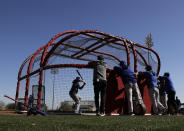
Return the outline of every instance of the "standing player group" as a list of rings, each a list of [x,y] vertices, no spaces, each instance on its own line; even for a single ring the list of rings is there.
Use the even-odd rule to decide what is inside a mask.
[[[147,85],[152,104],[152,114],[156,115],[161,114],[177,114],[178,112],[178,108],[179,108],[176,102],[175,96],[176,92],[172,82],[170,78],[170,74],[167,72],[162,76],[157,77],[156,73],[153,71],[151,66],[147,65],[145,68],[145,71],[137,73],[139,77],[140,75],[144,80],[145,78],[145,84]],[[88,63],[89,67],[93,68],[93,79],[94,91],[94,95],[96,110],[96,115],[99,116],[104,116],[105,114],[104,110],[105,100],[105,94],[107,86],[106,72],[107,68],[107,64],[104,60],[104,58],[102,55],[98,55],[96,61],[92,61]],[[137,82],[137,77],[131,69],[131,68],[126,65],[124,61],[120,61],[120,62],[119,66],[115,66],[113,69],[116,73],[119,77],[120,76],[123,83],[125,87],[125,91],[128,102],[128,114],[130,115],[134,115],[133,102],[132,97],[133,99],[133,91],[137,92],[135,96],[137,101],[142,107],[143,108],[145,107]],[[75,113],[80,113],[80,97],[77,95],[78,89],[82,89],[85,85],[86,83],[78,77],[76,77],[76,78],[73,82],[72,87],[69,93],[69,94],[74,101],[75,102],[74,106],[75,110]],[[83,86],[80,86],[79,82],[83,82]],[[168,97],[166,102],[166,93]],[[99,99],[100,97],[100,101],[99,103]]]

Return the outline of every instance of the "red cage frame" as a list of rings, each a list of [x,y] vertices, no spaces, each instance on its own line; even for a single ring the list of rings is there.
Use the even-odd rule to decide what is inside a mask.
[[[38,95],[37,108],[40,109],[41,90],[43,78],[43,70],[51,69],[52,68],[65,67],[90,68],[86,66],[88,65],[82,64],[64,64],[50,65],[46,65],[50,57],[54,52],[59,45],[61,44],[74,48],[80,49],[80,51],[70,56],[62,54],[55,54],[80,60],[92,61],[90,59],[86,59],[80,58],[90,52],[101,54],[112,57],[118,61],[121,61],[117,57],[111,54],[104,52],[97,51],[97,48],[98,49],[111,42],[117,45],[124,46],[126,50],[127,56],[127,65],[130,65],[130,49],[132,49],[134,58],[134,70],[135,74],[138,70],[137,69],[137,63],[138,63],[137,59],[137,55],[139,55],[142,59],[147,66],[147,62],[143,55],[137,50],[136,51],[135,46],[148,50],[153,53],[156,57],[158,62],[157,75],[159,74],[160,70],[160,59],[158,54],[152,49],[142,45],[120,37],[110,35],[103,32],[91,30],[83,30],[81,31],[74,30],[70,31],[67,31],[60,33],[56,35],[45,45],[38,49],[35,53],[31,55],[24,61],[19,70],[17,86],[16,95],[15,99],[17,100],[19,95],[20,85],[20,80],[26,79],[25,101],[25,104],[29,103],[28,102],[28,95],[30,80],[30,76],[35,75],[33,74],[39,73],[39,81],[38,85],[39,85],[38,91]],[[80,34],[92,37],[98,39],[98,42],[96,42],[85,48],[72,45],[65,43],[65,41],[75,36],[79,35]],[[31,72],[31,69],[36,56],[41,53],[42,55],[40,63],[40,67],[37,71]],[[23,76],[21,76],[22,71],[25,65],[30,59],[30,61],[27,70],[27,74]],[[57,42],[54,42],[62,36],[62,37],[64,37]],[[105,36],[106,38],[99,37],[99,35]],[[52,47],[48,52],[48,48],[51,47],[52,45]],[[88,52],[83,53],[85,49]],[[101,44],[99,43],[104,42],[106,43]]]

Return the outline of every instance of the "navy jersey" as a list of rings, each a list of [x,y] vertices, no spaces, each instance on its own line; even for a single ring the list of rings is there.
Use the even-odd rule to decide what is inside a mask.
[[[150,87],[157,87],[157,77],[155,72],[151,71],[145,71],[147,72],[143,72],[143,74],[146,79],[146,84],[148,85],[148,89]]]
[[[165,85],[165,81],[163,77],[161,76],[159,76],[159,91],[160,95],[165,95],[166,93]]]
[[[72,86],[71,90],[70,88],[70,93],[76,93],[74,94],[78,93],[78,89],[80,88],[80,85],[78,80],[74,80]]]
[[[114,69],[114,71],[115,69],[117,73],[121,78],[124,84],[128,84],[133,83],[133,84],[137,82],[136,78],[132,70],[128,67],[124,68],[126,67],[119,67],[115,66]]]
[[[163,77],[165,81],[165,87],[166,93],[167,93],[171,91],[175,91],[175,89],[173,85],[173,83],[171,79],[169,77],[163,76]]]

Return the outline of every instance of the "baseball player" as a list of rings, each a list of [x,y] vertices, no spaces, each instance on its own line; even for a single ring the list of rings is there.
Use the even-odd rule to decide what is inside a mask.
[[[83,89],[83,87],[84,87],[86,83],[82,80],[81,81],[80,77],[76,77],[76,79],[74,79],[72,83],[73,83],[71,88],[69,92],[70,97],[74,100],[75,104],[74,103],[75,113],[80,113],[80,99],[81,99],[79,95],[76,93],[78,93],[78,89]],[[79,82],[83,82],[83,84],[81,87],[79,83]]]
[[[93,72],[93,78],[94,92],[96,111],[96,115],[99,116],[103,116],[105,115],[104,111],[105,99],[105,94],[107,85],[106,74],[107,63],[104,61],[104,57],[102,55],[98,55],[100,56],[97,56],[97,61],[92,61],[87,64],[92,67],[93,67],[94,71]],[[101,97],[100,106],[99,105],[99,96]]]

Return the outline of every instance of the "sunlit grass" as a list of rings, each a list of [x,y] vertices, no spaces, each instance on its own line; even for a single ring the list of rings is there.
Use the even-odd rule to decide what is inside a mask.
[[[77,131],[75,130],[84,131],[114,131],[129,130],[133,131],[138,130],[144,131],[145,130],[171,130],[169,131],[178,130],[184,130],[184,116],[107,116],[103,117],[91,116],[66,116],[62,115],[54,116],[50,116],[48,115],[44,117],[42,116],[30,116],[30,117],[19,115],[21,116],[15,116],[1,115],[0,118],[0,130],[5,131],[15,131],[13,130],[22,131],[32,131],[36,130],[51,131],[57,131],[61,130],[68,131]]]

